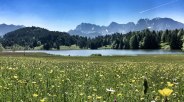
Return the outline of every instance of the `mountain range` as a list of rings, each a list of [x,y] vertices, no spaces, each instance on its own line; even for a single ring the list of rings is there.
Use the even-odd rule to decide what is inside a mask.
[[[184,28],[184,24],[180,22],[174,20],[170,18],[155,18],[153,19],[141,19],[135,24],[134,22],[130,22],[126,24],[121,24],[114,22],[110,23],[110,25],[106,26],[102,26],[94,24],[86,23],[82,23],[79,25],[73,30],[68,31],[69,34],[73,35],[77,35],[89,37],[93,37],[107,35],[115,33],[120,33],[125,34],[131,31],[140,31],[146,29],[155,30],[157,31],[169,29],[170,30]],[[14,31],[21,28],[23,28],[26,26],[18,25],[14,25],[0,24],[0,36],[2,36],[7,33],[10,32]]]
[[[126,24],[121,24],[114,22],[110,23],[110,25],[106,26],[101,26],[94,24],[86,23],[82,23],[75,28],[74,30],[70,30],[68,33],[72,35],[77,35],[91,37],[106,35],[116,33],[118,32],[119,33],[125,34],[131,31],[140,31],[146,29],[155,30],[157,31],[169,29],[170,30],[179,29],[184,28],[184,24],[180,22],[174,20],[170,18],[156,18],[152,19],[141,19],[135,24],[134,22],[130,22]]]
[[[0,24],[0,36],[2,36],[7,33],[13,31],[18,30],[16,29],[24,28],[24,26],[20,25],[10,25],[4,24]]]

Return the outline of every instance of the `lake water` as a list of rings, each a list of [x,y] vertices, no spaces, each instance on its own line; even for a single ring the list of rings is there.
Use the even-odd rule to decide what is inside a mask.
[[[104,49],[102,50],[63,50],[55,51],[51,50],[47,51],[46,50],[32,51],[25,51],[28,52],[39,52],[55,55],[72,56],[90,56],[92,54],[102,54],[104,56],[114,56],[119,55],[130,56],[145,55],[161,54],[184,54],[184,52],[180,51],[176,51],[162,50],[116,50],[110,49],[104,50]],[[22,51],[16,51],[19,52],[24,52]]]

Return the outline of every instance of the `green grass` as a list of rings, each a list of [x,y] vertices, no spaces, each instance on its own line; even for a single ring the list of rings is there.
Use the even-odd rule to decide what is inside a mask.
[[[60,46],[60,50],[79,50],[80,49],[79,46],[73,45],[69,46]]]
[[[161,49],[170,50],[170,45],[167,43],[162,43],[160,44],[161,48]]]
[[[104,101],[109,102],[113,102],[115,98],[119,102],[149,102],[153,100],[160,102],[164,97],[159,94],[158,90],[168,87],[174,91],[168,98],[170,102],[183,102],[184,88],[184,82],[183,78],[184,72],[184,55],[159,55],[137,56],[115,56],[103,57],[105,56],[98,57],[94,56],[88,57],[71,57],[53,56],[45,54],[28,54],[25,56],[19,53],[6,54],[0,53],[0,102],[6,102],[10,101],[19,102],[38,102],[43,99],[46,102],[102,102]],[[143,85],[145,76],[147,79],[149,88],[146,94],[143,93],[144,88]],[[111,88],[116,91],[112,93],[106,91],[107,88]],[[171,87],[167,86],[167,81],[175,84]],[[33,94],[37,94],[38,96],[34,98]]]
[[[105,45],[107,46],[103,46],[98,49],[112,49],[111,45]]]
[[[59,50],[79,50],[80,49],[79,46],[73,45],[69,46],[60,46],[60,49]],[[40,46],[36,47],[35,46],[34,50],[43,50],[43,45]],[[58,49],[50,49],[52,50],[56,50]]]
[[[43,49],[43,45],[39,46],[38,46],[33,49],[35,50],[42,50]]]

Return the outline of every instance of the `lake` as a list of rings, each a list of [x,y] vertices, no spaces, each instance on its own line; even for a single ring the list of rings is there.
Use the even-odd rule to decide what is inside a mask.
[[[146,55],[161,54],[184,54],[184,52],[180,51],[176,51],[162,50],[120,50],[108,49],[104,49],[102,50],[61,50],[57,51],[53,50],[47,50],[49,51],[45,50],[31,51],[25,51],[28,52],[39,52],[55,55],[71,56],[90,56],[92,54],[102,54],[104,56],[114,56],[118,55],[129,56]],[[18,52],[25,52],[23,51],[15,51]]]

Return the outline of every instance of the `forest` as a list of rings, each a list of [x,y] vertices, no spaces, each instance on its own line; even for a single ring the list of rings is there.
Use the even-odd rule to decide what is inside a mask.
[[[110,35],[100,36],[93,38],[89,38],[81,36],[75,35],[71,35],[65,32],[50,31],[46,29],[37,27],[27,27],[25,28],[19,29],[15,31],[6,34],[2,37],[0,39],[0,43],[1,49],[12,49],[17,50],[15,49],[21,48],[25,50],[33,49],[37,47],[39,47],[41,51],[42,50],[52,50],[50,49],[60,50],[60,46],[70,46],[75,45],[79,47],[81,49],[97,49],[101,48],[118,49],[163,49],[180,50],[184,49],[184,30],[182,29],[171,30],[159,31],[152,31],[148,29],[142,30],[143,31],[138,31],[130,32],[126,34],[117,33]]]

